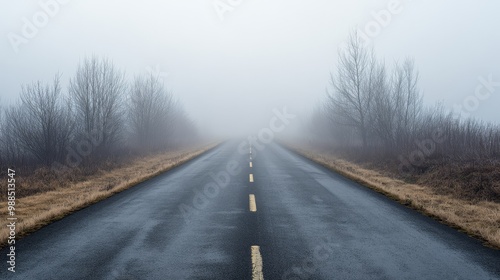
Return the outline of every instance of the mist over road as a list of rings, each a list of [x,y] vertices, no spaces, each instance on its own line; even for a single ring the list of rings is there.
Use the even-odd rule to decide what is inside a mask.
[[[4,266],[0,273],[0,279],[349,279],[500,279],[500,252],[483,246],[478,241],[439,223],[295,154],[274,143],[267,145],[261,151],[250,147],[244,142],[235,140],[226,142],[196,159],[105,200],[79,211],[24,238],[16,244],[16,273],[8,272]],[[5,247],[1,252],[5,259],[7,251]]]

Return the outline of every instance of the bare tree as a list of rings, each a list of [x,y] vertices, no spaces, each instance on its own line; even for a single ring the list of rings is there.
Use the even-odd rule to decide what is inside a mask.
[[[182,105],[179,101],[176,101],[174,106],[172,110],[171,124],[168,131],[168,138],[171,140],[167,143],[170,148],[174,148],[185,147],[195,144],[199,140],[196,127],[194,123],[190,118]]]
[[[24,151],[31,153],[38,161],[47,165],[63,157],[65,149],[69,142],[73,127],[70,109],[67,104],[63,104],[61,100],[61,92],[59,76],[56,76],[52,85],[45,85],[40,82],[36,82],[30,85],[26,85],[22,87],[21,98],[21,103],[17,106],[12,107],[7,113],[7,118],[11,125],[6,127],[15,139],[6,139],[6,141],[16,141]],[[17,151],[10,151],[14,153],[20,153]]]
[[[88,138],[92,135],[99,137],[100,141],[98,147],[91,147],[92,152],[99,151],[99,154],[108,153],[119,140],[123,129],[122,108],[123,110],[123,98],[126,88],[126,84],[124,80],[124,74],[120,71],[116,69],[110,61],[93,56],[93,57],[85,59],[83,63],[79,65],[77,72],[74,78],[70,80],[69,90],[75,110],[78,131],[80,132],[80,137]]]
[[[379,71],[378,85],[374,95],[374,101],[371,113],[372,120],[371,124],[371,128],[374,133],[382,142],[387,151],[394,147],[395,141],[395,127],[396,104],[391,92],[391,83],[387,81],[387,78],[385,72],[385,66]]]
[[[396,65],[394,72],[392,88],[391,87],[395,114],[394,118],[395,124],[395,130],[394,134],[396,143],[400,145],[400,148],[408,148],[416,130],[418,121],[423,108],[422,96],[418,88],[418,83],[419,75],[414,66],[414,60],[407,58],[402,65]]]
[[[373,87],[377,83],[375,75],[378,71],[378,66],[372,53],[367,50],[358,34],[354,31],[350,36],[347,42],[347,47],[339,52],[339,63],[336,75],[331,74],[331,83],[333,88],[332,92],[328,94],[327,107],[330,113],[331,119],[336,123],[354,127],[359,133],[361,137],[363,148],[367,147],[370,117],[375,90]]]
[[[175,115],[173,111],[175,105],[171,94],[166,89],[164,85],[160,82],[159,77],[152,75],[136,77],[133,85],[130,90],[129,109],[129,119],[133,138],[142,150],[156,150],[164,147],[168,139],[168,134]]]
[[[411,139],[414,137],[422,110],[422,96],[417,86],[418,80],[418,74],[414,68],[414,62],[410,59],[406,59],[402,66],[396,63],[389,83],[387,86],[384,75],[378,74],[379,81],[376,87],[373,110],[373,130],[383,142],[386,149],[394,151],[404,149],[408,149],[411,145]]]

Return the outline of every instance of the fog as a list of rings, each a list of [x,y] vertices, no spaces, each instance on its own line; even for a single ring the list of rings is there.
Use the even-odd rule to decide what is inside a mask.
[[[202,132],[220,136],[240,134],[267,126],[275,108],[297,114],[296,122],[300,122],[324,99],[330,73],[336,65],[338,52],[352,30],[357,28],[363,31],[376,20],[376,14],[390,6],[397,11],[379,25],[380,29],[374,36],[367,35],[377,55],[389,65],[408,56],[413,58],[420,75],[419,88],[424,92],[424,103],[430,105],[440,102],[450,110],[467,102],[481,83],[479,79],[500,81],[500,23],[497,16],[500,6],[498,1],[364,1],[280,1],[246,0],[137,1],[58,1],[41,0],[37,1],[4,1],[4,8],[0,11],[2,39],[0,43],[1,62],[0,71],[0,99],[3,105],[17,101],[21,85],[37,80],[50,81],[56,73],[61,73],[63,89],[74,75],[78,65],[86,56],[95,55],[112,60],[117,67],[125,71],[129,81],[136,75],[153,71],[163,78],[167,87],[181,103]],[[468,112],[473,116],[486,121],[499,122],[500,89],[497,84],[491,95]],[[37,20],[42,20],[28,36],[23,35],[27,20],[32,23]],[[45,13],[41,3],[53,3],[46,23],[40,13]],[[12,43],[12,33],[23,38],[21,43]]]

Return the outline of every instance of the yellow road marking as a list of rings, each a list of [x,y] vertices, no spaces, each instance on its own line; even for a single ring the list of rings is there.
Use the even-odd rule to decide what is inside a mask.
[[[253,174],[249,174],[249,180],[250,182],[254,182],[254,179]]]
[[[250,168],[254,167],[252,166],[252,162],[249,162],[249,163]]]
[[[263,268],[262,257],[260,252],[260,248],[261,247],[253,245],[255,246],[251,246],[251,250],[252,268],[252,279],[255,280],[264,280],[263,273]]]
[[[257,211],[256,207],[256,203],[255,196],[254,194],[250,194],[249,197],[249,209],[251,212],[255,212]]]

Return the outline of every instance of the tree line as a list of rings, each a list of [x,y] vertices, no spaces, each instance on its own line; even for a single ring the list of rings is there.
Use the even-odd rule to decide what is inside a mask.
[[[402,62],[397,62],[390,68],[377,58],[373,50],[366,47],[358,35],[354,31],[348,39],[346,47],[339,51],[339,61],[335,71],[331,73],[331,86],[323,103],[315,109],[305,133],[315,144],[338,148],[348,151],[354,151],[360,154],[384,156],[404,162],[407,169],[414,170],[424,166],[426,161],[434,159],[461,161],[484,159],[500,159],[500,126],[454,115],[439,104],[434,107],[424,107],[422,94],[418,86],[419,74],[412,59],[407,58]]]
[[[108,59],[92,56],[83,60],[79,65],[75,74],[69,81],[69,87],[64,91],[61,85],[61,75],[57,74],[50,83],[38,81],[22,86],[19,100],[17,104],[2,108],[0,115],[0,165],[21,166],[73,167],[83,163],[91,164],[101,160],[126,154],[142,154],[156,152],[194,143],[197,137],[196,128],[180,104],[168,90],[160,78],[151,73],[137,76],[129,83],[126,79],[124,72],[120,70]]]

